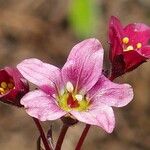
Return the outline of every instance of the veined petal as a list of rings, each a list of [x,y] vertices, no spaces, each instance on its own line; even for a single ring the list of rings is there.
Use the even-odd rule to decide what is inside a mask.
[[[61,117],[66,114],[66,112],[59,108],[59,107],[56,103],[55,99],[48,95],[44,92],[40,90],[36,90],[31,92],[30,92],[24,96],[21,100],[21,104],[24,105],[25,108],[27,113],[31,116],[36,118],[42,121],[51,120],[55,120]]]
[[[150,59],[150,46],[145,46],[141,48],[142,49],[137,50],[138,53],[147,59]]]
[[[112,108],[104,104],[100,104],[99,102],[99,105],[95,105],[91,106],[92,107],[88,110],[84,112],[83,110],[82,112],[76,111],[72,111],[71,114],[78,120],[85,123],[98,126],[104,129],[106,132],[111,133],[113,130],[115,126],[115,119],[114,114]]]
[[[124,55],[124,60],[126,64],[125,68],[125,72],[131,71],[136,68],[140,65],[146,61],[146,57],[143,55],[138,52],[140,51],[138,51],[132,50],[134,51],[125,52]]]
[[[54,66],[43,62],[37,59],[33,58],[29,59],[27,59],[21,62],[21,63],[17,65],[17,67],[23,76],[28,80],[36,85],[40,87],[45,87],[45,85],[48,89],[48,85],[50,87],[50,91],[52,90],[52,86],[55,90],[56,85],[59,86],[60,86],[61,82],[61,78],[60,69]]]
[[[131,43],[132,45],[136,45],[138,43],[142,43],[142,45],[146,45],[148,42],[150,38],[150,27],[142,23],[135,23],[127,25],[124,29],[125,35],[128,35],[126,36],[130,39],[129,44]]]
[[[122,39],[124,34],[123,27],[119,19],[113,16],[111,16],[109,23],[109,35],[110,51],[110,60],[113,61],[113,60],[117,53],[118,56],[119,55],[123,53],[122,43]]]
[[[19,90],[23,90],[23,88],[26,92],[29,91],[29,86],[27,80],[26,81],[18,70],[17,68],[6,67],[4,68],[7,73],[11,76],[13,80],[15,85],[15,89]]]
[[[122,24],[121,23],[119,19],[113,16],[111,16],[109,23],[109,38],[119,37],[117,38],[121,39],[124,33]]]
[[[102,75],[101,77],[95,85],[88,93],[89,99],[94,103],[102,103],[109,106],[122,107],[128,104],[133,98],[133,90],[130,85],[126,84],[118,84],[114,83],[109,80],[104,76]]]
[[[62,77],[65,84],[69,81],[70,82],[78,89],[78,91],[85,93],[86,92],[96,83],[98,79],[101,74],[102,70],[103,58],[103,49],[99,41],[98,40],[93,38],[94,39],[91,39],[85,40],[74,46],[70,53],[68,58],[67,61],[62,69]]]

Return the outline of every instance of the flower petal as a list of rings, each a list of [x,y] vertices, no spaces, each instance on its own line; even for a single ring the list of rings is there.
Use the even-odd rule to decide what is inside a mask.
[[[15,89],[17,90],[24,91],[28,92],[29,90],[29,86],[27,80],[25,80],[17,68],[7,67],[4,68],[7,73],[11,76],[13,81],[15,85]]]
[[[56,103],[55,99],[51,97],[44,92],[40,90],[36,90],[31,92],[30,92],[24,96],[21,100],[21,104],[24,105],[25,108],[27,113],[31,116],[36,118],[42,121],[51,120],[55,120],[61,117],[66,114],[66,112],[59,108],[59,107]]]
[[[91,106],[91,108],[87,111],[83,112],[85,111],[80,112],[78,111],[72,111],[71,114],[78,120],[85,123],[98,126],[104,129],[106,132],[111,133],[113,130],[115,126],[115,119],[114,115],[113,110],[112,108],[104,104],[100,104],[99,102],[99,105],[95,105]]]
[[[114,36],[119,38],[120,40],[122,38],[123,34],[123,27],[119,19],[114,16],[111,16],[109,23],[109,36],[110,38],[114,38]]]
[[[127,72],[131,71],[136,68],[147,60],[146,59],[143,54],[142,56],[138,51],[132,50],[134,51],[125,52],[124,55],[124,60],[126,64],[125,65],[125,72]]]
[[[33,58],[29,59],[27,59],[23,61],[19,64],[18,63],[17,67],[23,76],[28,80],[38,86],[46,88],[50,87],[50,92],[53,86],[54,90],[56,86],[57,84],[57,86],[61,84],[61,78],[60,69],[54,66],[43,62],[37,59]]]
[[[147,59],[150,59],[150,46],[145,46],[141,48],[142,49],[137,50],[138,53]]]
[[[93,38],[94,39],[91,39],[85,40],[74,46],[70,53],[68,58],[67,61],[62,69],[62,77],[64,81],[65,84],[69,81],[80,91],[84,93],[88,91],[97,81],[102,72],[103,56],[103,49],[99,41],[98,40]]]
[[[119,55],[123,53],[122,43],[123,33],[124,35],[123,27],[119,19],[113,16],[111,16],[109,24],[109,35],[110,51],[110,58],[112,62],[113,60],[117,53],[118,56]]]
[[[129,44],[134,45],[135,45],[140,42],[143,45],[147,44],[150,38],[150,27],[142,23],[132,23],[134,24],[130,24],[125,27],[124,30],[126,36],[129,37]]]
[[[122,107],[128,104],[133,98],[133,90],[130,85],[126,84],[118,84],[114,83],[109,80],[104,76],[102,75],[101,77],[95,85],[88,93],[89,99],[94,103],[103,103],[109,106]]]

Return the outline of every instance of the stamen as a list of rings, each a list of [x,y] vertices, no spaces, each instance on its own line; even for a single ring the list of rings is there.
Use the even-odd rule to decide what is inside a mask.
[[[126,44],[129,42],[129,38],[128,37],[124,37],[122,40],[123,43]]]
[[[8,87],[6,90],[5,88],[4,94],[5,94],[9,91]]]
[[[137,43],[136,46],[138,49],[142,47],[142,43]]]
[[[5,89],[7,88],[7,83],[6,82],[2,82],[1,85],[2,88]]]
[[[83,100],[83,96],[79,94],[75,95],[76,100],[78,101],[82,101]]]
[[[129,51],[134,50],[133,46],[131,45],[130,45],[125,49],[123,50],[125,51]]]
[[[2,88],[0,88],[0,92],[4,92],[5,90]]]
[[[71,93],[73,92],[74,88],[72,83],[71,82],[67,82],[66,87],[67,91]]]
[[[5,94],[10,90],[8,89],[0,88],[0,93],[1,95]]]
[[[13,89],[14,87],[13,83],[8,83],[8,87],[9,89]]]

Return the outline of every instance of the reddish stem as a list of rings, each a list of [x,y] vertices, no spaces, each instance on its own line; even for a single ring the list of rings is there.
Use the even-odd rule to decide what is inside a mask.
[[[75,150],[80,150],[86,137],[89,130],[91,126],[92,125],[86,124],[86,126],[83,131],[81,136],[78,142]],[[111,77],[110,75],[109,80],[113,81],[115,79],[112,75]]]
[[[61,150],[62,144],[67,131],[69,127],[68,125],[64,124],[63,125],[61,131],[56,144],[55,150]]]
[[[40,135],[42,139],[45,149],[46,150],[51,150],[51,148],[50,148],[46,137],[41,125],[38,119],[34,118],[33,119],[40,133]]]
[[[79,140],[75,149],[76,150],[80,150],[82,146],[88,132],[91,126],[92,125],[86,124],[86,126],[82,133],[82,134]]]

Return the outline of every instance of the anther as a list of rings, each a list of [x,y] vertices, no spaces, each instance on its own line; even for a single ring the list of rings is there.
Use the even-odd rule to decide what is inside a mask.
[[[124,37],[122,40],[123,43],[126,44],[129,42],[129,38],[128,37]]]
[[[2,88],[0,88],[0,92],[4,92],[5,90]]]
[[[125,51],[129,51],[134,50],[133,46],[129,45],[131,46],[129,46],[125,49],[123,50]]]
[[[8,87],[9,89],[13,89],[14,86],[13,83],[8,83]]]
[[[67,91],[71,93],[73,92],[74,88],[72,83],[71,82],[67,82],[66,87]]]
[[[8,88],[7,87],[7,83],[5,82],[1,82],[1,87],[4,89]]]
[[[83,100],[83,96],[79,94],[75,95],[76,100],[78,101],[82,101]]]
[[[142,47],[142,43],[137,43],[136,46],[138,49]]]

